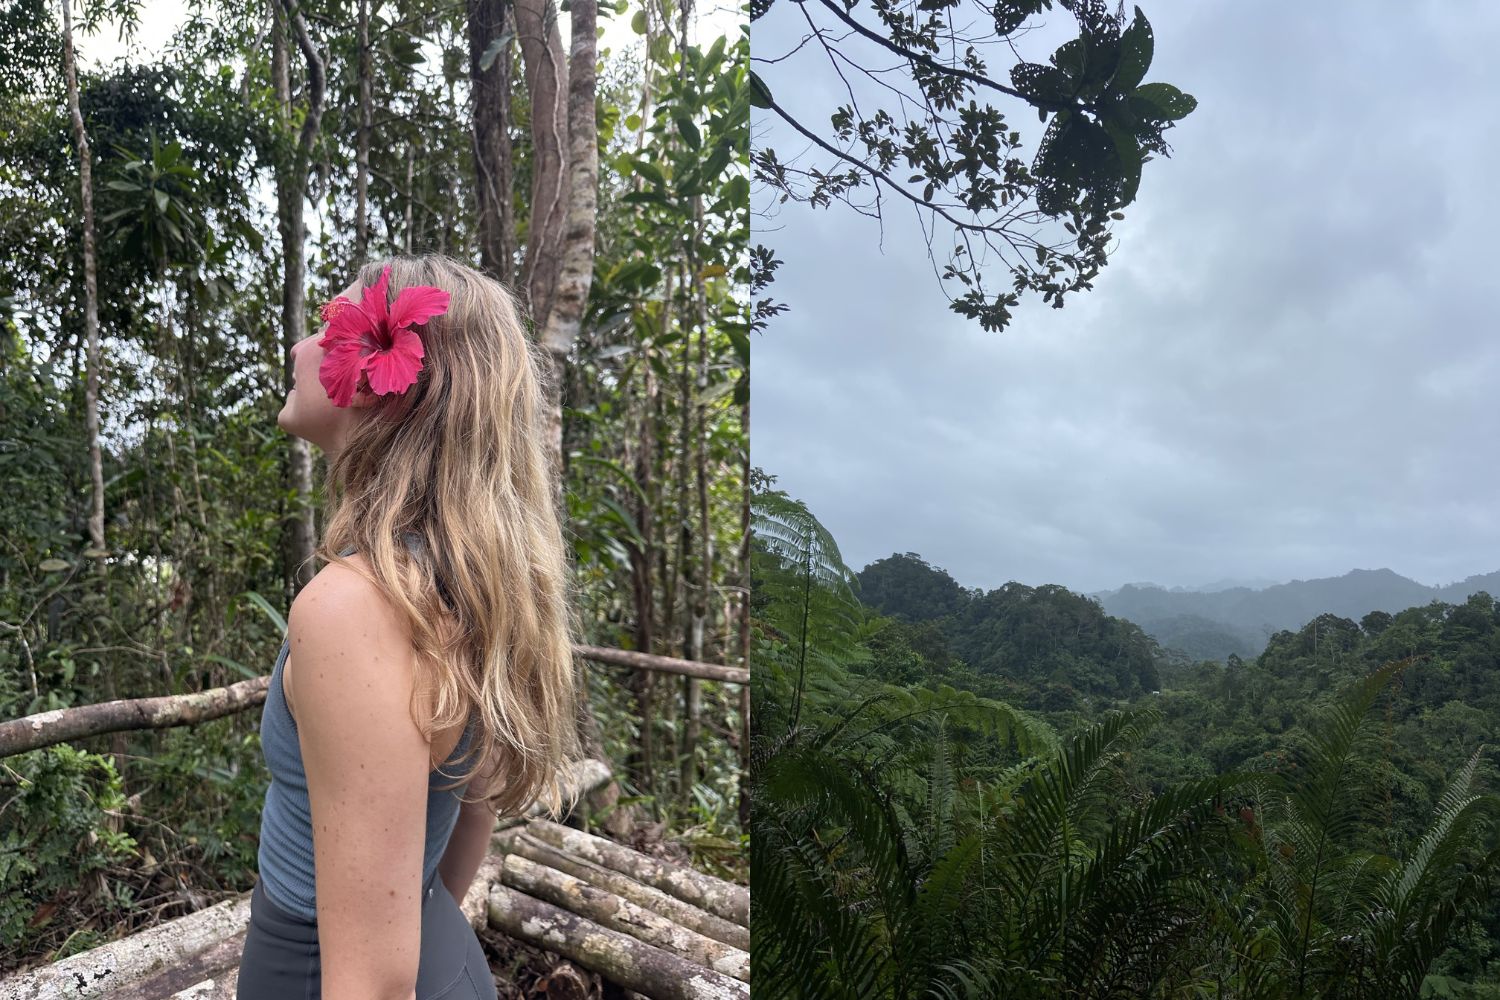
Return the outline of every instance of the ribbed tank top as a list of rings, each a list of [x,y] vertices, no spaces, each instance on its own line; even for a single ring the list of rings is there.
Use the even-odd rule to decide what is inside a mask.
[[[265,794],[258,851],[259,876],[265,892],[274,904],[312,923],[316,923],[314,855],[310,805],[296,722],[287,706],[281,683],[282,668],[289,654],[289,638],[281,645],[262,712],[260,733],[263,758],[272,780]],[[462,785],[444,792],[437,787],[452,782],[459,772],[451,764],[463,755],[471,740],[476,719],[472,719],[447,762],[430,773],[422,877],[423,884],[435,873],[456,822]],[[339,554],[348,555],[354,551],[351,547]]]

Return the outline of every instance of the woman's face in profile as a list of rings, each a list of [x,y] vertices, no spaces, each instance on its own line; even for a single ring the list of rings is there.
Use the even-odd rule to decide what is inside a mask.
[[[294,385],[277,417],[278,426],[288,433],[316,445],[330,455],[340,450],[348,428],[358,417],[358,412],[374,402],[374,397],[367,393],[356,393],[349,407],[334,406],[319,378],[319,369],[326,351],[317,344],[328,328],[325,322],[312,334],[298,341],[292,348]],[[362,286],[356,280],[339,294],[358,302],[362,293]]]

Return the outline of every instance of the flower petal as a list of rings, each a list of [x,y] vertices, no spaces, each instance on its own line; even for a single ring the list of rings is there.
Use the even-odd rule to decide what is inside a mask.
[[[319,368],[319,380],[335,406],[344,407],[349,405],[355,393],[361,372],[366,366],[367,355],[362,354],[357,343],[347,340],[338,340],[325,354]]]
[[[424,347],[420,338],[415,332],[405,328],[394,331],[392,348],[388,351],[377,352],[368,356],[366,364],[371,390],[378,394],[404,391],[414,384],[422,367]]]
[[[360,310],[368,319],[371,329],[376,332],[378,340],[381,331],[387,329],[386,325],[389,319],[388,301],[387,301],[390,266],[383,267],[380,277],[375,283],[364,288]],[[380,346],[385,347],[384,341]]]
[[[449,292],[432,286],[411,286],[398,292],[390,310],[390,320],[393,330],[423,323],[433,316],[447,313],[450,299]]]

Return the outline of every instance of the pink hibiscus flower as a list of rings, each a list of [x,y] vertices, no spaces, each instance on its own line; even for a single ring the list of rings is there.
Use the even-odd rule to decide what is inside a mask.
[[[413,327],[447,311],[450,299],[449,292],[430,286],[412,286],[401,290],[388,306],[387,301],[390,266],[386,266],[375,283],[363,289],[362,302],[356,303],[342,295],[322,307],[321,315],[329,327],[318,344],[326,351],[319,370],[319,379],[335,406],[348,407],[362,383],[376,394],[401,393],[414,384],[422,367],[425,347]]]

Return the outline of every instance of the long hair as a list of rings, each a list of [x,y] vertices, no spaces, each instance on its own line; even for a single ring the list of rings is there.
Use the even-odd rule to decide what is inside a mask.
[[[498,813],[516,815],[537,799],[556,811],[561,807],[563,773],[581,756],[577,732],[580,690],[571,648],[577,628],[568,556],[554,494],[543,409],[550,365],[526,335],[511,295],[502,284],[444,255],[419,255],[370,262],[357,273],[361,287],[369,287],[390,266],[389,296],[410,285],[431,285],[450,292],[449,309],[420,328],[425,357],[417,381],[403,394],[383,396],[355,423],[328,467],[326,529],[316,555],[371,577],[338,553],[352,546],[367,557],[376,585],[409,620],[419,669],[412,714],[426,737],[468,719],[477,724],[462,762],[478,760],[444,791],[481,774]]]

